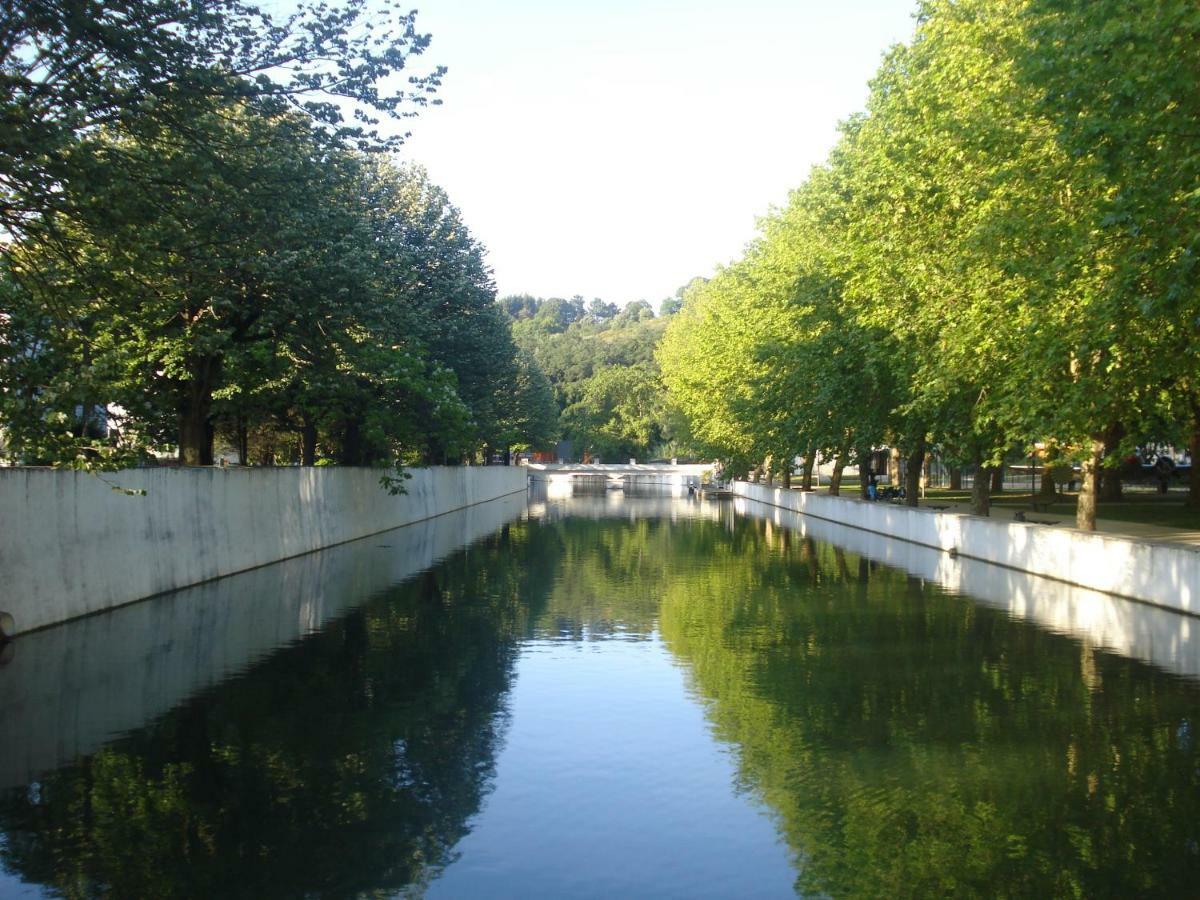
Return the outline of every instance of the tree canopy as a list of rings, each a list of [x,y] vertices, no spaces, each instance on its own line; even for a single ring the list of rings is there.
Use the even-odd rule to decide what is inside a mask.
[[[497,308],[485,253],[445,194],[419,168],[396,166],[380,154],[403,138],[383,120],[413,115],[438,85],[440,69],[413,77],[401,88],[393,77],[430,42],[416,30],[414,14],[375,10],[359,0],[337,7],[308,5],[280,20],[250,5],[231,3],[48,4],[22,1],[0,17],[6,139],[0,143],[0,224],[8,234],[0,249],[0,422],[4,455],[20,462],[114,467],[174,448],[184,464],[212,464],[215,446],[229,446],[241,461],[453,462],[544,437],[544,383],[518,355],[507,321]]]
[[[416,30],[415,14],[390,5],[375,8],[363,0],[347,0],[337,6],[305,2],[284,16],[238,0],[119,0],[97,4],[70,0],[15,0],[0,15],[0,96],[5,140],[0,141],[0,226],[14,235],[45,226],[46,207],[67,208],[59,188],[93,163],[89,136],[101,128],[136,134],[143,128],[172,131],[182,141],[203,144],[209,135],[191,129],[191,112],[215,100],[248,99],[277,111],[288,108],[301,111],[334,138],[362,149],[395,146],[404,136],[379,128],[382,119],[407,117],[430,100],[444,73],[440,67],[402,82],[391,78],[427,49],[431,37]]]
[[[1081,462],[1084,471],[1078,524],[1093,528],[1099,478],[1139,444],[1188,444],[1200,456],[1200,406],[1197,402],[1196,213],[1200,179],[1193,142],[1200,116],[1194,81],[1179,74],[1194,68],[1200,18],[1190,4],[1097,4],[1051,0],[930,0],[922,5],[915,37],[889,52],[872,84],[866,111],[845,121],[837,147],[780,210],[772,211],[742,258],[687,292],[658,353],[666,387],[707,447],[746,468],[765,458],[822,450],[845,462],[884,442],[906,452],[914,473],[931,446],[957,464],[996,465],[1013,446]],[[1200,481],[1194,481],[1190,502],[1200,503]]]

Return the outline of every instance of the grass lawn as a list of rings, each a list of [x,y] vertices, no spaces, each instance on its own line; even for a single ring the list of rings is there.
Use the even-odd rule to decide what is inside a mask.
[[[1098,518],[1107,520],[1140,523],[1200,531],[1200,510],[1184,506],[1187,494],[1186,488],[1175,487],[1166,495],[1148,489],[1126,486],[1124,500],[1117,502],[1099,502]],[[1038,514],[1054,515],[1073,522],[1076,512],[1077,492],[1059,494],[1057,501],[1047,508],[1039,507]],[[928,488],[922,505],[942,503],[970,503],[970,490],[953,491],[945,488]],[[1018,509],[1032,510],[1031,494],[1010,489],[1003,493],[991,495],[992,505]],[[842,483],[842,494],[853,499],[859,495],[858,477],[846,477]],[[824,477],[818,491],[826,493],[828,479]],[[793,481],[793,488],[798,488],[800,479],[797,475]]]
[[[1200,510],[1184,506],[1187,492],[1174,490],[1165,495],[1147,491],[1127,490],[1124,499],[1118,502],[1100,502],[1098,506],[1098,519],[1141,523],[1191,529],[1200,529]],[[992,495],[992,505],[1026,509],[1031,508],[1031,495],[1027,493],[1009,492]],[[1058,501],[1044,510],[1048,514],[1074,518],[1078,493],[1060,494]],[[970,503],[970,492],[933,488],[926,491],[926,500]]]

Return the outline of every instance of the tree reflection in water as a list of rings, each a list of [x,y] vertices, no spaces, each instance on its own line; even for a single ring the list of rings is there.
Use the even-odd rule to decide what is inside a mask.
[[[0,813],[5,867],[68,897],[243,897],[346,896],[422,889],[446,866],[489,790],[522,641],[660,638],[687,670],[720,739],[735,753],[741,786],[771,806],[796,863],[798,891],[836,896],[1186,896],[1200,872],[1200,752],[1194,731],[1200,692],[1193,683],[961,598],[831,545],[819,544],[762,520],[637,518],[559,517],[515,523],[432,570],[94,754],[2,798]]]
[[[504,725],[504,702],[529,607],[524,572],[531,532],[520,525],[507,528],[415,580],[388,592],[327,627],[99,751],[0,799],[4,867],[67,897],[249,897],[346,896],[400,890],[425,883],[446,863],[487,791]]]
[[[671,650],[688,663],[720,736],[738,748],[742,779],[776,810],[798,865],[798,891],[840,897],[925,896],[1183,896],[1192,894],[1200,866],[1200,756],[1194,736],[1200,691],[1188,682],[944,592],[898,572],[758,521],[738,523],[744,535],[719,547],[703,578],[667,584],[663,593],[661,629]]]

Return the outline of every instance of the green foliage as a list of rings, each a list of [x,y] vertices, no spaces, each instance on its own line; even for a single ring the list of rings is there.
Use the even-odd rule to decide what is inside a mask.
[[[5,138],[0,144],[0,227],[14,236],[44,231],[48,210],[71,214],[73,197],[60,189],[112,161],[88,138],[101,127],[130,136],[144,127],[172,133],[181,142],[202,150],[208,134],[192,130],[192,113],[213,103],[251,101],[278,114],[288,109],[301,112],[339,143],[364,149],[394,146],[401,138],[383,136],[378,128],[381,118],[403,118],[427,103],[444,70],[399,80],[391,78],[428,47],[430,37],[416,31],[415,14],[371,7],[363,0],[349,0],[337,6],[304,2],[285,15],[236,2],[187,3],[182,0],[114,0],[102,3],[58,3],[51,0],[13,0],[0,15],[0,102]],[[141,173],[138,193],[157,194],[163,182],[152,173]]]
[[[280,21],[250,5],[191,5],[155,0],[66,9],[23,0],[0,18],[5,125],[12,138],[1,147],[0,223],[11,237],[0,251],[0,420],[8,459],[112,469],[176,446],[184,464],[211,464],[217,432],[248,461],[252,444],[266,462],[281,457],[313,465],[319,457],[348,464],[458,460],[521,440],[537,416],[519,412],[533,383],[519,365],[507,321],[497,308],[484,254],[445,195],[419,168],[398,168],[360,151],[395,146],[377,130],[380,116],[403,117],[427,101],[441,73],[414,77],[400,90],[380,84],[428,45],[409,14],[370,10],[359,0],[335,9],[318,3]],[[96,409],[103,409],[118,427],[106,433]]]
[[[668,322],[655,316],[649,303],[639,300],[619,310],[616,305],[595,298],[586,307],[581,297],[540,299],[527,296],[513,296],[500,299],[498,305],[511,320],[514,339],[552,385],[559,421],[555,432],[572,439],[577,454],[589,453],[605,459],[644,458],[655,454],[666,442],[687,437],[664,400],[654,351]],[[686,455],[692,449],[685,445],[677,455]]]
[[[953,896],[969,897],[1188,896],[1195,881],[1200,785],[1200,744],[1195,739],[1196,684],[938,587],[763,518],[626,517],[638,508],[631,499],[620,521],[588,514],[516,521],[416,578],[410,579],[92,753],[0,793],[0,860],[9,873],[65,897],[369,896],[419,892],[453,859],[494,782],[496,760],[513,707],[509,693],[524,641],[660,641],[681,670],[679,703],[706,717],[718,746],[736,766],[735,790],[763,804],[795,862],[799,894],[836,897]]]
[[[77,248],[69,268],[53,244],[31,238],[10,247],[9,333],[23,336],[5,348],[3,405],[14,456],[93,463],[97,454],[80,440],[73,455],[63,442],[72,409],[87,396],[122,408],[121,435],[137,434],[141,443],[177,443],[185,463],[211,463],[212,429],[216,423],[269,419],[281,428],[321,435],[332,456],[347,464],[368,464],[431,441],[458,457],[495,432],[494,393],[511,378],[506,370],[484,387],[476,368],[484,357],[503,364],[515,354],[506,324],[492,310],[492,290],[481,254],[440,192],[418,171],[403,171],[332,148],[303,121],[290,114],[274,117],[242,104],[223,104],[192,120],[193,131],[208,129],[215,152],[199,155],[168,133],[148,131],[134,142],[103,131],[91,139],[122,159],[120,167],[100,167],[72,201],[74,216],[59,216],[55,227]],[[153,170],[171,187],[149,197],[136,189],[142,176]]]
[[[1200,161],[1193,138],[1200,126],[1195,70],[1200,24],[1194,4],[1000,0],[932,0],[923,4],[915,38],[890,52],[873,82],[866,113],[848,120],[827,165],[816,169],[783,210],[770,214],[743,258],[687,295],[664,340],[660,358],[667,388],[697,434],[715,453],[749,462],[815,447],[840,454],[882,443],[918,449],[933,440],[951,462],[1000,462],[1011,447],[1051,442],[1085,465],[1089,484],[1103,455],[1111,464],[1136,443],[1200,436],[1200,316],[1199,312]]]
[[[1196,746],[1189,733],[1195,689],[1143,666],[938,589],[852,553],[760,521],[739,521],[735,530],[661,576],[659,627],[670,650],[688,667],[717,735],[735,749],[740,785],[766,800],[797,861],[797,892],[805,896],[1076,896],[1186,893],[1196,861],[1177,852],[1194,829],[1177,802],[1196,805]],[[1163,783],[1182,772],[1187,785],[1158,792]],[[1163,816],[1162,803],[1180,815]]]
[[[652,367],[644,362],[633,366],[611,366],[602,368],[583,384],[580,399],[568,406],[561,415],[566,431],[591,452],[610,462],[645,454],[648,448],[655,446],[661,438],[661,406],[663,389]]]
[[[553,580],[554,564],[523,523],[514,523],[439,569],[399,585],[320,630],[94,753],[39,779],[36,788],[0,793],[0,858],[5,868],[64,897],[205,897],[390,896],[426,883],[449,863],[490,788],[506,718],[504,700],[511,686],[518,641],[540,608],[524,572],[540,568]]]
[[[558,410],[551,383],[529,352],[521,351],[517,358],[517,372],[511,400],[509,418],[505,423],[509,437],[507,445],[518,450],[534,450],[552,445],[557,440],[559,431]]]

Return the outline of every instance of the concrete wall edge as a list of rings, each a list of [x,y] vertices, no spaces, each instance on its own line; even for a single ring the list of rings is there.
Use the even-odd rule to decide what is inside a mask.
[[[128,497],[112,489],[110,480],[71,470],[0,468],[0,522],[17,524],[0,528],[0,610],[11,637],[393,530],[527,490],[527,477],[523,468],[494,466],[412,468],[403,495],[391,495],[380,485],[378,468],[138,469],[116,473],[123,487],[147,490],[144,496]]]
[[[998,521],[967,514],[910,508],[843,497],[830,497],[746,482],[734,482],[735,495],[754,502],[985,563],[1192,616],[1200,616],[1200,548],[1163,541],[1146,540],[1024,523]]]

